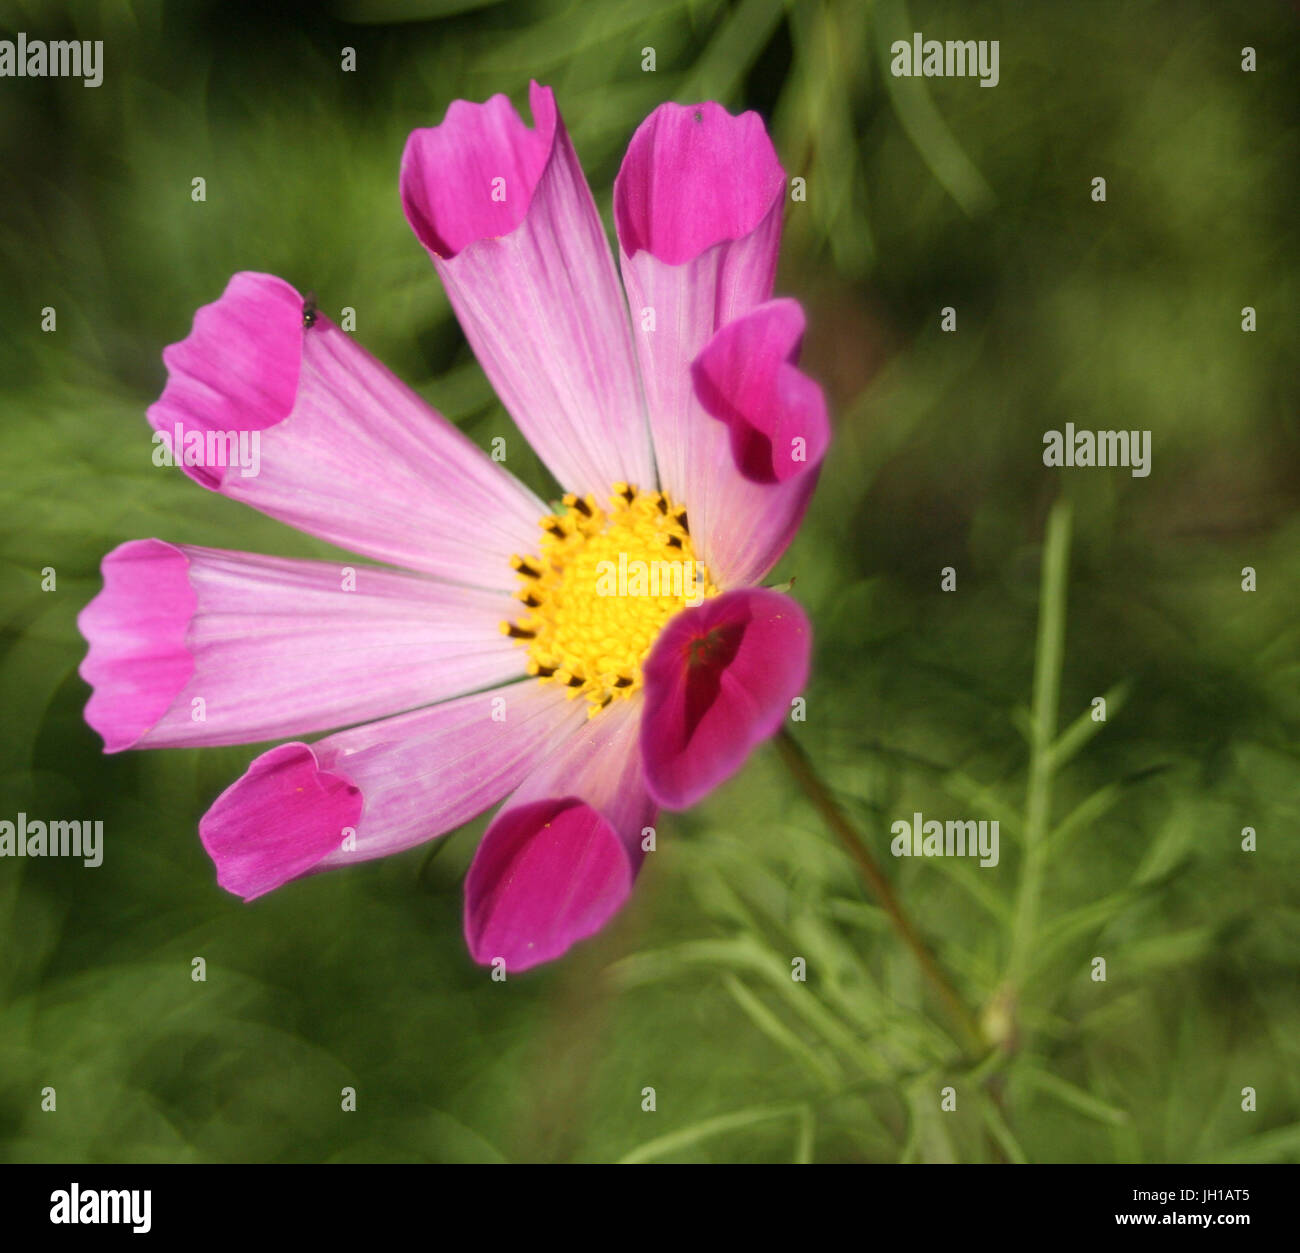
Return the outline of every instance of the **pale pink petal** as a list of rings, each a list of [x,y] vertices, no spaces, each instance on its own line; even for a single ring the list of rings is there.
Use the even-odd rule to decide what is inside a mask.
[[[645,711],[640,734],[649,791],[664,807],[686,809],[740,769],[754,747],[777,732],[808,677],[812,630],[802,608],[789,597],[767,589],[753,588],[730,592],[682,612],[667,624],[645,664]]]
[[[697,394],[705,410],[728,430],[732,459],[740,474],[715,481],[715,519],[722,519],[710,535],[712,556],[734,585],[758,582],[778,560],[799,527],[831,437],[821,388],[795,366],[804,328],[803,312],[794,300],[772,300],[722,327],[691,366]]]
[[[736,472],[730,456],[728,430],[706,416],[697,399],[689,367],[721,326],[767,300],[771,296],[779,245],[785,176],[759,116],[750,112],[735,118],[715,103],[688,106],[664,104],[649,116],[633,137],[615,185],[615,219],[661,485],[688,509],[697,550],[715,580],[728,587],[740,581],[717,537],[732,522],[721,500]]]
[[[540,501],[323,315],[305,328],[302,297],[290,285],[268,274],[236,273],[219,300],[198,310],[190,336],[163,352],[170,376],[161,397],[148,411],[148,419],[190,478],[304,531],[373,558],[477,586],[509,589],[516,583],[508,558],[535,545],[537,519],[546,511]],[[205,464],[182,464],[191,433],[197,433]]]
[[[466,882],[465,933],[472,957],[484,965],[503,959],[508,971],[518,971],[559,957],[575,943],[599,931],[625,902],[642,859],[642,833],[654,821],[656,806],[645,790],[638,737],[642,701],[634,698],[611,706],[586,723],[528,777],[489,827],[477,852]]]
[[[625,301],[599,215],[550,89],[533,83],[529,95],[535,126],[528,129],[503,94],[482,104],[454,101],[441,125],[411,133],[402,161],[401,192],[409,223],[431,256],[469,342],[505,406],[535,450],[567,490],[604,496],[616,480],[652,487],[655,476]]]
[[[642,827],[652,822],[656,808],[646,792],[639,748],[639,731],[644,708],[643,696],[638,695],[615,701],[593,717],[586,718],[550,753],[539,759],[506,806],[573,793],[598,810],[627,843],[635,859],[639,864]]]
[[[191,546],[177,546],[153,539],[125,543],[103,559],[104,588],[79,615],[78,624],[90,647],[79,672],[95,689],[85,710],[88,723],[103,736],[107,753],[129,748],[234,744],[301,735],[385,716],[522,677],[526,656],[498,627],[519,605],[509,596],[373,567],[279,559]]]
[[[575,731],[585,717],[582,702],[566,700],[563,690],[529,680],[341,732],[310,746],[301,743],[278,746],[254,760],[247,773],[220,796],[200,822],[200,837],[217,867],[219,884],[249,900],[305,873],[389,855],[416,846],[457,827],[502,799],[556,743]]]

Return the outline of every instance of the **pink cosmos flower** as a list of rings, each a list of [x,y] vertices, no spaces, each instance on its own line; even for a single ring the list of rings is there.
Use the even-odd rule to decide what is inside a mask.
[[[532,83],[530,129],[501,94],[482,104],[454,101],[441,125],[411,134],[400,169],[402,206],[442,280],[468,340],[509,413],[568,494],[550,509],[278,278],[241,272],[164,355],[169,380],[147,417],[157,432],[259,433],[260,472],[219,465],[184,465],[194,481],[390,568],[274,558],[147,539],[122,544],[103,560],[104,587],[78,619],[90,647],[79,672],[94,689],[85,714],[110,753],[132,748],[230,744],[294,738],[261,754],[200,820],[199,832],[224,888],[250,900],[304,874],[399,852],[446,833],[502,800],[466,880],[465,933],[474,960],[519,970],[554,958],[599,929],[628,897],[659,807],[687,808],[738,770],[753,747],[777,731],[808,673],[811,628],[790,597],[758,585],[794,536],[830,438],[822,390],[794,365],[805,323],[795,301],[773,298],[785,176],[758,115],[732,116],[716,103],[660,106],[635,132],[614,187],[622,286],[595,205],[550,89]]]

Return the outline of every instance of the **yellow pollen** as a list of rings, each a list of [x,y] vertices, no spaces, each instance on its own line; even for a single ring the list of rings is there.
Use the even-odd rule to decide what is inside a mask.
[[[590,496],[565,495],[562,510],[542,517],[537,554],[510,559],[522,585],[515,594],[524,606],[515,621],[501,623],[501,630],[528,650],[528,672],[543,682],[565,685],[569,698],[586,697],[591,717],[615,700],[631,696],[643,686],[642,666],[665,624],[680,611],[718,593],[704,566],[696,561],[686,511],[663,494],[615,482],[604,509]]]

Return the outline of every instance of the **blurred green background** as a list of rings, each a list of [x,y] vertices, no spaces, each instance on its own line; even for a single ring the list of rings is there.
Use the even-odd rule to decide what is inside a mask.
[[[1285,3],[863,3],[858,0],[586,0],[582,3],[362,0],[293,5],[103,1],[0,4],[0,37],[104,39],[105,82],[0,79],[0,511],[3,517],[0,812],[103,820],[104,864],[0,859],[0,1160],[1258,1161],[1300,1158],[1299,896],[1300,432],[1297,427],[1297,30]],[[76,613],[96,591],[101,555],[134,536],[305,557],[332,550],[153,465],[144,411],[164,382],[160,353],[238,269],[268,270],[357,315],[357,338],[481,443],[512,428],[461,338],[436,277],[401,216],[396,171],[407,132],[439,121],[449,101],[506,92],[522,104],[530,76],[553,85],[603,213],[627,138],[657,102],[709,98],[765,115],[788,173],[807,179],[807,203],[789,204],[779,287],[809,311],[804,363],[829,392],[838,438],[805,527],[781,566],[818,628],[807,721],[793,728],[889,872],[908,911],[1000,1046],[978,1063],[964,1056],[913,961],[771,749],[693,813],[666,818],[630,909],[563,962],[497,985],[465,955],[460,882],[482,822],[426,850],[296,883],[249,907],[218,889],[195,828],[255,747],[104,755],[83,720]],[[889,857],[889,822],[913,814],[1001,819],[1000,866]],[[890,77],[888,43],[918,30],[933,38],[1000,40],[1000,83]],[[1153,473],[1043,468],[1042,434],[1065,425],[1153,431]],[[1038,732],[1031,717],[1044,534],[1055,501],[1072,513],[1067,575],[1042,602],[1063,612],[1064,657],[1039,669]],[[1041,734],[1054,699],[1065,729],[1109,692],[1109,720],[1052,757]],[[1041,907],[1018,928],[1029,838]],[[546,489],[539,463],[513,455],[510,469]],[[1024,814],[1032,758],[1045,807]],[[358,1112],[340,1112],[342,1086],[357,1088]]]

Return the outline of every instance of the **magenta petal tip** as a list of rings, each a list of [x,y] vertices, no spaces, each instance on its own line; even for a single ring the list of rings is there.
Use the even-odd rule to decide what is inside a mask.
[[[754,588],[730,592],[681,613],[667,625],[645,665],[646,705],[640,733],[646,782],[652,796],[665,807],[679,810],[691,807],[740,768],[754,747],[777,732],[808,677],[812,630],[803,609],[788,596],[768,589]]]
[[[506,95],[498,93],[483,103],[453,100],[441,125],[414,130],[408,138],[401,161],[400,194],[407,220],[425,248],[438,258],[448,261],[477,240],[507,236],[519,226],[529,209],[534,191],[553,152],[560,119],[551,88],[530,83],[530,105],[534,120],[533,128],[525,124]]]
[[[162,352],[169,375],[161,397],[147,410],[148,423],[166,440],[175,460],[188,476],[210,490],[221,488],[226,468],[187,462],[183,445],[174,446],[178,428],[183,439],[198,433],[205,441],[209,432],[228,438],[242,431],[264,430],[281,422],[293,409],[298,388],[303,330],[302,296],[288,283],[267,273],[243,272],[233,275],[219,299],[197,310],[189,336]]]
[[[187,631],[198,601],[188,577],[188,559],[178,547],[154,538],[127,542],[108,553],[100,563],[104,586],[77,616],[78,627],[89,646],[78,673],[94,689],[85,709],[86,722],[103,738],[105,753],[116,753],[135,746],[157,724],[193,675],[195,660],[186,645]]]
[[[276,747],[253,760],[245,774],[221,794],[200,821],[199,836],[216,865],[219,886],[249,901],[311,870],[329,853],[340,846],[359,823],[363,807],[362,792],[341,774],[320,770],[314,751],[304,743],[290,743]]]
[[[611,825],[596,810],[573,797],[532,802],[504,810],[489,827],[472,864],[465,886],[465,936],[473,959],[486,966],[503,960],[507,971],[520,971],[562,956],[572,945],[598,932],[629,896],[635,871],[625,845]]]
[[[690,367],[696,394],[705,411],[727,425],[733,458],[739,471],[750,481],[767,484],[783,483],[819,467],[831,438],[824,396],[819,385],[796,367],[805,325],[803,311],[795,300],[777,298],[722,326]]]
[[[753,111],[734,116],[714,101],[685,106],[669,103],[657,107],[634,133],[615,183],[614,214],[621,247],[628,258],[643,250],[668,265],[683,265],[717,244],[744,238],[756,229],[782,195],[786,177],[761,117]],[[691,212],[680,212],[681,205],[691,205]]]

